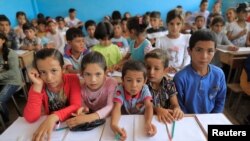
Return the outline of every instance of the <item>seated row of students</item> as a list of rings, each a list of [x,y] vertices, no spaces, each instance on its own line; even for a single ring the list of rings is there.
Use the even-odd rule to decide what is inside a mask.
[[[112,78],[107,77],[105,73],[107,69],[106,61],[103,55],[95,51],[87,54],[83,58],[81,62],[81,74],[86,81],[80,86],[79,80],[75,74],[63,74],[63,57],[60,52],[54,49],[42,49],[36,53],[34,61],[35,68],[29,72],[29,76],[33,84],[29,92],[28,101],[24,110],[24,116],[27,121],[32,122],[36,121],[42,114],[41,109],[44,109],[45,114],[49,115],[34,133],[33,139],[39,140],[45,136],[50,137],[55,124],[59,121],[66,121],[66,124],[71,128],[81,123],[93,121],[97,119],[106,118],[112,110],[111,119],[111,127],[115,134],[119,134],[122,140],[126,138],[126,131],[118,126],[118,122],[121,114],[144,114],[145,118],[145,130],[148,136],[152,136],[157,133],[156,127],[152,123],[152,117],[154,112],[157,114],[159,121],[166,123],[181,119],[184,113],[218,113],[223,112],[226,93],[226,86],[224,74],[221,69],[210,64],[216,49],[216,40],[214,35],[209,31],[197,31],[191,37],[188,50],[192,59],[191,64],[176,74],[173,81],[165,77],[165,74],[168,70],[168,58],[161,49],[155,49],[146,54],[145,59],[145,66],[141,61],[131,60],[125,62],[122,71],[122,83],[117,86],[117,82]]]

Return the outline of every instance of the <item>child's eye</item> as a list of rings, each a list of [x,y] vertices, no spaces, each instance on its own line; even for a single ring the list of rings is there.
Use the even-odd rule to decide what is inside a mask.
[[[199,48],[196,48],[195,51],[200,52],[203,50]]]
[[[215,51],[213,49],[209,49],[208,51],[209,53],[213,53]]]
[[[96,73],[96,76],[101,76],[101,73]]]
[[[143,81],[141,80],[137,80],[137,83],[141,83]]]
[[[39,71],[39,72],[40,75],[44,75],[46,73],[43,71]]]
[[[131,80],[126,80],[127,82],[131,82]]]

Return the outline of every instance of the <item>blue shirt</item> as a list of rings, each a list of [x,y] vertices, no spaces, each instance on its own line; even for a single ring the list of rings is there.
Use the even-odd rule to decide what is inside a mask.
[[[151,94],[147,85],[144,85],[140,93],[139,93],[133,97],[126,91],[125,91],[123,86],[122,85],[118,85],[116,89],[114,95],[114,102],[118,102],[122,104],[122,114],[143,114],[145,109],[144,102],[147,99],[152,99]]]
[[[190,64],[176,74],[174,78],[174,82],[175,82],[178,93],[178,98],[179,104],[184,113],[219,113],[223,112],[225,102],[226,94],[226,86],[225,77],[223,71],[219,68],[215,66],[210,64],[209,67],[209,71],[207,75],[205,76],[201,76],[192,68],[191,64]]]

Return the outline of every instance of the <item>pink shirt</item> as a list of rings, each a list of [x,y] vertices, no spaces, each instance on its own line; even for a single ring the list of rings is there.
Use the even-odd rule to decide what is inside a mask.
[[[86,84],[83,84],[81,87],[81,91],[83,102],[83,106],[85,106],[89,108],[92,112],[96,112],[99,115],[100,119],[107,117],[110,113],[113,107],[113,96],[115,89],[117,85],[117,81],[115,79],[108,77],[107,77],[104,82],[102,87],[98,90],[94,92],[87,88]]]

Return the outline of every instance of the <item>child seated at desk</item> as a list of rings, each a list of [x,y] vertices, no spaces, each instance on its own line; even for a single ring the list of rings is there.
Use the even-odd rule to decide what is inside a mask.
[[[76,112],[81,105],[80,84],[77,75],[73,74],[63,74],[63,57],[59,51],[53,48],[46,48],[36,52],[33,63],[34,64],[34,68],[30,70],[28,74],[30,79],[33,83],[29,91],[28,96],[28,100],[26,105],[24,109],[24,118],[30,123],[37,121],[44,111],[47,117],[33,134],[32,140],[40,141],[44,139],[49,140],[53,129],[58,121],[64,121],[70,117],[72,113]]]
[[[106,73],[107,67],[106,62],[104,56],[100,53],[95,51],[90,53],[83,57],[81,64],[81,74],[83,77],[85,82],[83,83],[81,87],[81,91],[83,103],[83,107],[79,108],[77,112],[74,117],[66,121],[67,124],[70,128],[83,123],[87,122],[91,122],[98,119],[102,119],[107,117],[110,113],[113,107],[113,95],[115,88],[117,84],[116,80],[110,77],[106,77]]]
[[[225,77],[223,72],[220,68],[213,65],[209,64],[213,58],[216,48],[216,39],[213,33],[210,32],[210,31],[202,30],[197,31],[191,36],[188,50],[191,57],[191,64],[187,66],[176,74],[174,78],[174,82],[175,82],[178,93],[178,99],[180,106],[184,113],[196,114],[201,113],[219,113],[223,112],[225,102],[226,94],[226,86]]]
[[[144,114],[145,118],[145,130],[148,136],[153,136],[157,133],[155,125],[152,124],[153,110],[153,106],[151,102],[152,97],[151,96],[150,92],[147,85],[145,84],[147,78],[146,73],[146,69],[143,63],[139,62],[140,61],[128,60],[124,65],[122,69],[122,85],[117,86],[117,87],[114,94],[114,107],[111,116],[111,128],[116,135],[119,135],[121,140],[125,140],[126,138],[126,133],[125,129],[119,127],[118,123],[120,118],[121,114]]]
[[[168,72],[168,58],[166,54],[161,50],[163,49],[155,49],[146,54],[145,58],[145,62],[147,70],[148,80],[147,84],[151,93],[153,98],[154,110],[157,115],[160,122],[168,123],[183,118],[183,113],[178,103],[177,95],[177,91],[174,83],[171,79],[166,77],[166,73]]]

